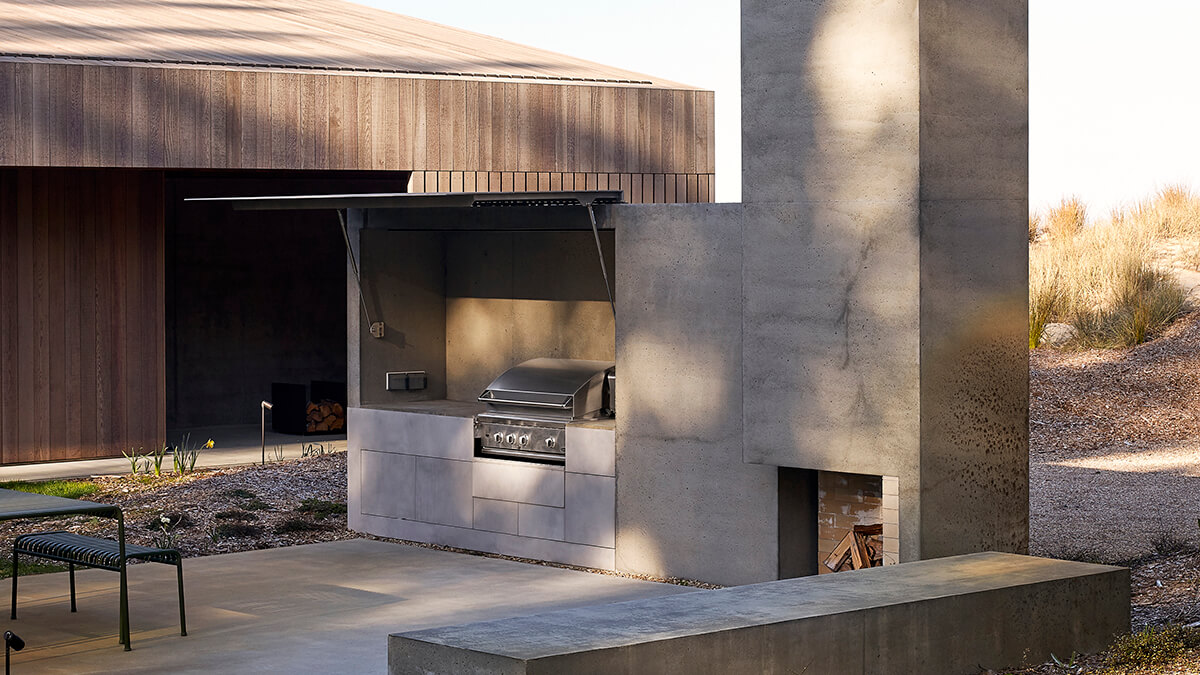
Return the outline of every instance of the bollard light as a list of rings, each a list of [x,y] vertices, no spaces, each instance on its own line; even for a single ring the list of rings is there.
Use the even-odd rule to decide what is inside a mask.
[[[11,631],[4,632],[4,640],[6,648],[5,669],[6,675],[10,674],[10,651],[21,651],[25,646],[24,640]]]

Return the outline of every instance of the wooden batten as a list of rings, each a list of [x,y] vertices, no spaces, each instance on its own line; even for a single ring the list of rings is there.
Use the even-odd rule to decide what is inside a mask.
[[[174,168],[399,170],[574,173],[582,175],[616,173],[701,176],[713,173],[710,132],[713,99],[710,92],[575,84],[525,83],[462,79],[435,79],[282,71],[0,61],[0,165]]]
[[[112,456],[130,448],[151,448],[165,437],[165,364],[162,202],[161,172],[116,170],[0,169],[0,307],[0,461],[7,463]]]

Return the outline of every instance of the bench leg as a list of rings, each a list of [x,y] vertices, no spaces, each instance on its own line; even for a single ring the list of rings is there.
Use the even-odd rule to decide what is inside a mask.
[[[14,620],[17,618],[16,613],[17,602],[18,554],[14,543],[12,566],[12,589],[11,612],[11,619]]]
[[[76,603],[75,564],[69,561],[70,596],[71,604],[71,613],[77,612]]]
[[[187,636],[184,597],[183,575],[182,566],[182,561],[181,556],[177,556],[176,563],[177,568],[178,588],[179,602],[180,622],[181,636]]]

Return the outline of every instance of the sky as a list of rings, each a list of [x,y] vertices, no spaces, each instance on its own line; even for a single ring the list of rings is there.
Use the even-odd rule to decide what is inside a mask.
[[[1200,89],[1196,75],[1200,61],[1200,40],[1194,38],[1200,23],[1200,1],[1187,0],[1030,0],[1030,210],[1042,210],[1069,195],[1085,201],[1093,218],[1147,196],[1165,185],[1182,184],[1200,192]],[[410,0],[356,0],[364,4],[713,90],[716,102],[717,201],[740,201],[740,122],[739,5],[738,0],[611,0],[601,5],[543,0],[417,2]]]

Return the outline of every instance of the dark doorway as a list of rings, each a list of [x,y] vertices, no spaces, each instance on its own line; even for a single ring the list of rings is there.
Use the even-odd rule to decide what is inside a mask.
[[[214,197],[371,192],[405,192],[408,180],[407,172],[169,172],[166,182],[166,421],[168,429],[258,423],[260,401],[269,399],[272,382],[346,381],[346,249],[335,211],[234,211],[224,203],[183,201],[189,197]]]

